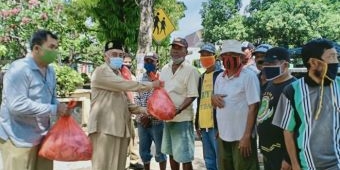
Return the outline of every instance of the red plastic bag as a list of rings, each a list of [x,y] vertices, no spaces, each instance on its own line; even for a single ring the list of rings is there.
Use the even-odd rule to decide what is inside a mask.
[[[125,66],[122,66],[121,70],[121,74],[124,79],[128,80],[132,80],[132,74],[129,69]]]
[[[125,66],[122,66],[121,70],[121,74],[124,79],[127,80],[132,80],[132,74],[129,69]],[[134,97],[132,92],[126,92],[127,96],[131,103],[134,103]]]
[[[92,156],[92,146],[90,140],[74,119],[70,116],[61,116],[47,134],[42,143],[42,145],[39,151],[39,156],[52,160],[65,161],[73,161],[90,160]]]
[[[152,94],[147,101],[147,107],[148,113],[149,113],[155,117],[160,120],[172,120],[176,115],[176,108],[174,104],[166,91],[162,88],[155,88]],[[159,78],[154,74],[150,72],[150,76],[152,80],[155,80]]]

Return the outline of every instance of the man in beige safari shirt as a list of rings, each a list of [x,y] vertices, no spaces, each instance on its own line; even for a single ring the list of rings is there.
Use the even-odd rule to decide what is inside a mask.
[[[105,53],[104,55],[105,63],[95,69],[93,74],[91,83],[92,93],[91,109],[89,121],[89,135],[93,145],[92,170],[124,170],[126,161],[127,150],[132,130],[131,125],[131,117],[130,113],[136,114],[141,113],[145,113],[145,109],[131,103],[129,101],[126,95],[126,91],[133,91],[146,90],[155,87],[160,87],[162,83],[158,81],[141,83],[136,81],[126,80],[122,77],[120,72],[123,62],[124,51],[122,49],[122,45],[115,42],[108,42],[105,46]]]
[[[179,169],[179,163],[183,163],[183,170],[192,170],[192,161],[194,158],[194,137],[193,122],[194,114],[192,104],[193,100],[198,96],[198,86],[199,74],[196,68],[186,62],[185,57],[188,53],[188,45],[186,40],[182,38],[175,38],[171,45],[170,54],[172,58],[172,61],[163,67],[160,73],[160,79],[164,81],[165,85],[165,89],[176,106],[176,116],[170,121],[165,122],[164,126],[162,144],[161,150],[162,152],[170,155],[170,165],[173,170]]]

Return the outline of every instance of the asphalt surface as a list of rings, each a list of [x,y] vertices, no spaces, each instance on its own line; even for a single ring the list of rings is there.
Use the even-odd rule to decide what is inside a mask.
[[[54,161],[54,170],[91,170],[91,162],[89,161],[68,162],[66,162]],[[202,144],[200,141],[196,141],[195,144],[195,158],[193,162],[193,168],[196,170],[204,170],[205,168],[203,157],[202,148]],[[158,163],[153,159],[152,158],[151,165],[151,170],[158,170],[159,168]],[[169,161],[167,161],[167,170],[171,170],[170,168]],[[2,161],[1,161],[0,162],[0,170],[4,170],[2,165]],[[154,147],[152,150],[153,154],[154,152]],[[2,160],[2,158],[0,159],[0,160]],[[1,158],[1,153],[0,156]]]

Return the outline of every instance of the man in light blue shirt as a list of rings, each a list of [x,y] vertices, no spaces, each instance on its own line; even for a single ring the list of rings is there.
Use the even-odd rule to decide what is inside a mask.
[[[57,36],[49,31],[44,30],[40,30],[33,34],[30,44],[32,53],[23,58],[13,62],[4,77],[3,86],[3,99],[1,104],[0,117],[0,149],[2,156],[4,169],[9,170],[53,170],[53,161],[42,158],[38,156],[38,149],[43,137],[50,128],[50,117],[52,116],[69,114],[70,113],[65,104],[59,103],[56,99],[56,77],[54,69],[49,64],[56,60],[57,56],[58,41]]]

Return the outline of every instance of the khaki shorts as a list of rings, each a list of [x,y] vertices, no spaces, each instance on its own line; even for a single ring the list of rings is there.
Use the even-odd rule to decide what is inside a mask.
[[[0,140],[0,150],[2,157],[3,165],[3,169],[6,170],[53,170],[53,161],[38,156],[38,146],[36,146],[28,148],[21,148],[17,147],[9,140],[5,141],[1,139]]]

